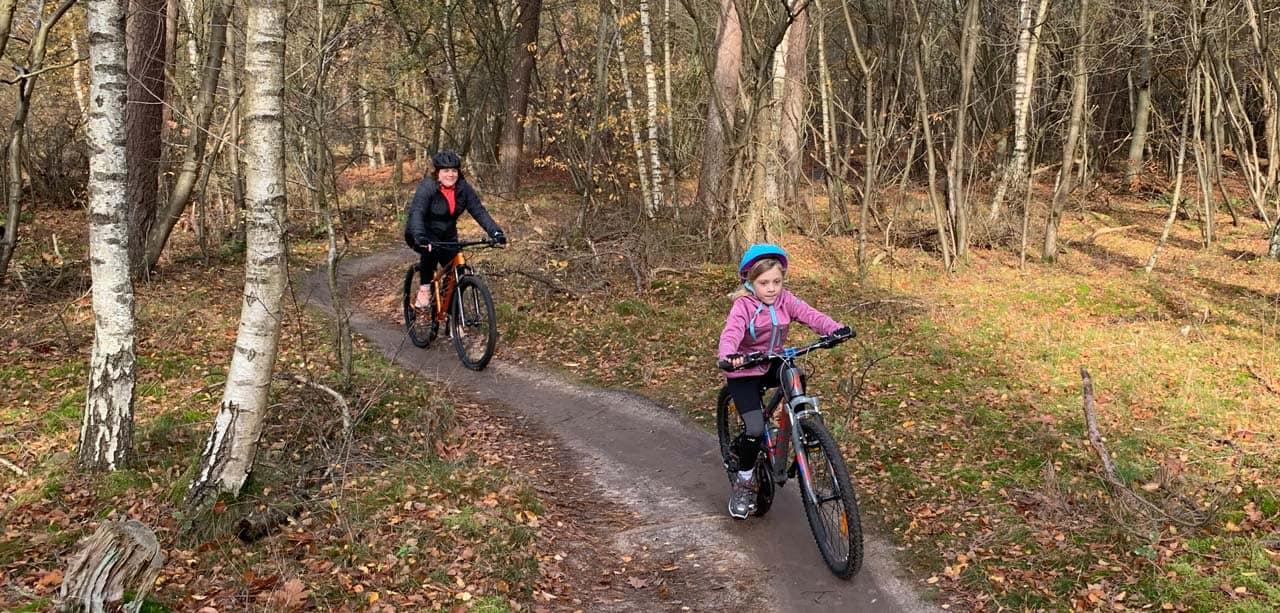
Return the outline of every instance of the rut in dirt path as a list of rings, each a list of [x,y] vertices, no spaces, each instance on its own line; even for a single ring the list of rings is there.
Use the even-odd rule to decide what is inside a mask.
[[[696,551],[700,563],[723,578],[694,600],[702,607],[754,605],[758,610],[795,611],[932,611],[937,609],[920,598],[893,559],[893,549],[883,537],[867,533],[863,570],[850,581],[839,580],[828,572],[814,544],[794,482],[779,490],[773,508],[765,517],[736,522],[725,513],[727,485],[714,436],[651,400],[635,394],[585,387],[545,372],[503,361],[502,346],[487,370],[475,373],[462,367],[447,340],[436,342],[430,350],[419,350],[406,341],[403,327],[355,312],[352,327],[397,364],[430,379],[445,382],[483,402],[527,417],[555,435],[574,453],[612,503],[628,505],[644,522],[614,536],[615,545],[622,551],[641,545],[658,550]],[[401,249],[372,254],[343,264],[340,283],[350,288],[358,278],[406,264],[410,257]],[[328,308],[328,292],[322,271],[307,275],[301,300]]]

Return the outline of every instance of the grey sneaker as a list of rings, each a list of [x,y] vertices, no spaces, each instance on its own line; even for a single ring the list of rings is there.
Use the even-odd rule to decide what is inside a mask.
[[[735,476],[728,506],[730,515],[737,519],[745,519],[756,510],[757,484],[755,479],[742,479]]]

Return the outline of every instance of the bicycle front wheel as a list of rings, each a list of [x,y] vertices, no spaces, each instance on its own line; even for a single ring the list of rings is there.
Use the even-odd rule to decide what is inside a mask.
[[[863,539],[858,506],[845,461],[833,437],[818,419],[808,418],[800,421],[802,465],[801,494],[808,522],[823,558],[832,573],[846,579],[857,573],[861,567],[863,555]]]
[[[481,278],[473,276],[465,276],[459,281],[455,290],[451,306],[450,329],[457,352],[462,362],[467,368],[479,371],[486,367],[494,353],[497,337],[496,316],[494,304],[490,291]]]
[[[424,308],[415,306],[414,302],[420,286],[419,266],[415,264],[410,266],[406,272],[403,283],[402,300],[402,308],[407,335],[412,343],[419,348],[426,348],[438,333],[438,324],[434,321],[435,305],[435,298],[433,293],[429,304]]]

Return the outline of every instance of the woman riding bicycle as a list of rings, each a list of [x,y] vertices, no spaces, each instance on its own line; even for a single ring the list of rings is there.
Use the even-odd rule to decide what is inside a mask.
[[[442,150],[432,156],[433,172],[419,183],[410,205],[405,231],[405,242],[420,255],[421,284],[415,301],[419,307],[428,305],[431,292],[430,283],[436,269],[447,265],[459,251],[446,245],[458,241],[457,222],[463,211],[468,212],[500,248],[508,242],[503,232],[482,204],[477,193],[462,176],[460,157],[450,150]]]
[[[785,347],[790,323],[797,320],[821,335],[849,335],[850,329],[813,307],[783,288],[788,261],[786,252],[779,246],[771,244],[756,244],[747,249],[739,262],[739,277],[743,285],[736,293],[719,341],[718,358],[737,366],[742,364],[744,355],[751,353],[780,351]],[[744,430],[734,443],[734,454],[738,462],[729,503],[729,513],[735,518],[744,519],[755,509],[757,485],[753,476],[753,466],[760,449],[765,426],[760,394],[764,388],[778,385],[778,363],[725,372],[726,384],[745,426]]]

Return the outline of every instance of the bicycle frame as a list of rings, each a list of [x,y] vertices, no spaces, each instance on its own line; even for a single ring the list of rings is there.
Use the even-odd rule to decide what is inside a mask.
[[[465,275],[470,273],[470,269],[467,267],[464,254],[460,251],[440,272],[432,278],[432,285],[435,296],[436,311],[434,315],[437,321],[443,322],[446,318],[451,305],[454,291],[460,279]]]
[[[795,451],[802,448],[801,430],[795,426],[799,420],[822,414],[818,408],[818,399],[806,393],[805,376],[801,368],[795,364],[795,350],[788,349],[778,357],[782,363],[779,369],[779,386],[766,405],[766,424],[772,422],[779,405],[785,399],[778,423],[779,434],[783,437],[778,441],[773,440],[771,428],[765,427],[765,443],[775,481],[780,485],[786,482],[788,461],[794,458],[801,479],[806,485],[810,483],[810,472],[805,455]],[[811,487],[804,487],[805,495],[817,504]]]
[[[464,248],[481,245],[493,246],[493,242],[489,240],[470,241],[445,243],[433,243],[436,247],[453,248],[459,249],[457,254],[440,270],[439,274],[433,275],[431,283],[436,305],[436,312],[432,314],[436,321],[443,323],[447,318],[452,302],[454,291],[462,277],[472,273],[471,268],[465,263]]]

